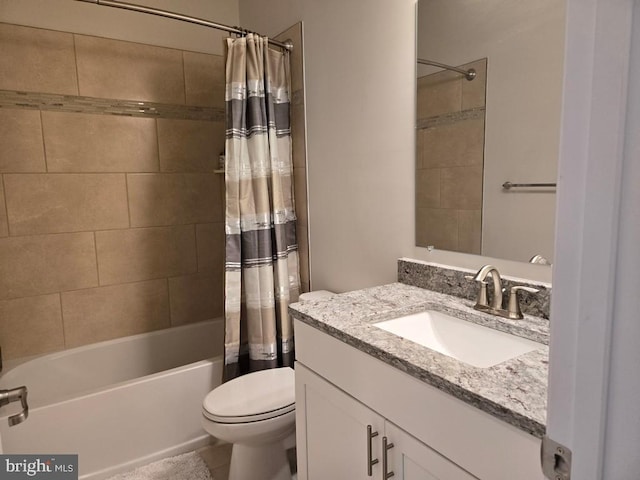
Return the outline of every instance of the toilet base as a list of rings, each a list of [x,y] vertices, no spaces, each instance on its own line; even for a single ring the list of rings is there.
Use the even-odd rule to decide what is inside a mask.
[[[253,446],[238,444],[233,444],[229,475],[229,480],[291,480],[292,477],[286,452],[282,442],[273,442],[272,444]]]

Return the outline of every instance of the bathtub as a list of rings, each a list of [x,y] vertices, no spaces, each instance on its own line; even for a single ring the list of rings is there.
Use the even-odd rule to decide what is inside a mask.
[[[13,427],[8,426],[7,417],[20,411],[19,405],[13,404],[2,408],[0,419],[0,453],[37,454],[78,454],[80,479],[98,480],[158,459],[196,449],[207,444],[210,438],[201,427],[201,404],[207,393],[220,384],[223,365],[222,354],[224,331],[224,321],[217,319],[99,343],[42,356],[18,365],[0,376],[0,389],[13,388],[23,385],[28,387],[29,415],[26,421]]]

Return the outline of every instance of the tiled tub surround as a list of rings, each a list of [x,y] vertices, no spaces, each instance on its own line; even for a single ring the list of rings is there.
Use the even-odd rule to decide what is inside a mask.
[[[410,285],[475,301],[478,291],[477,282],[464,278],[469,275],[475,275],[477,271],[461,268],[453,267],[410,259],[398,259],[398,281]],[[523,285],[537,289],[538,293],[530,293],[522,291],[519,294],[521,310],[525,314],[546,319],[548,324],[550,309],[551,285],[546,283],[538,282],[507,276],[502,276],[502,286],[508,289],[515,285]],[[487,288],[492,291],[492,283]],[[486,279],[491,282],[490,278]]]
[[[548,338],[548,321],[526,315],[524,320],[510,321],[476,311],[471,301],[400,283],[387,285],[341,294],[324,301],[314,301],[294,304],[289,308],[294,318],[322,331],[396,368],[534,436],[542,437],[545,433],[548,362],[548,347],[542,343],[538,349],[489,368],[476,368],[375,327],[374,323],[429,309],[441,311],[463,319],[538,341],[546,342]]]
[[[478,75],[470,82],[460,74],[446,70],[420,77],[417,82],[416,215],[416,245],[425,247],[431,245],[441,249],[479,254],[481,248],[482,226],[482,193],[484,156],[485,94],[487,61],[483,59],[461,66],[465,69],[474,68]]]
[[[4,53],[0,57],[0,338],[5,361],[105,340],[218,317],[223,313],[224,211],[224,178],[213,171],[219,168],[218,156],[224,149],[224,64],[219,56],[0,23],[0,41]],[[305,159],[294,155],[304,151],[304,130],[293,139],[296,188],[305,187]],[[306,242],[306,192],[296,192],[300,218],[301,242]],[[297,91],[298,103],[292,106],[293,128],[303,123],[303,92]],[[300,245],[304,289],[309,287],[305,245]],[[300,25],[287,32],[301,46]],[[301,75],[301,67],[291,69]]]

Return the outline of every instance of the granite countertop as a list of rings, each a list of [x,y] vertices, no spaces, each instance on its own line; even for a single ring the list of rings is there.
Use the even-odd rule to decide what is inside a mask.
[[[294,318],[316,328],[421,380],[539,438],[545,434],[548,364],[548,320],[527,315],[521,320],[509,320],[473,310],[473,301],[400,283],[381,286],[340,294],[326,300],[291,304],[290,311]],[[539,342],[541,348],[488,368],[477,368],[385,331],[371,325],[377,322],[421,311],[427,309],[441,311],[450,315]]]

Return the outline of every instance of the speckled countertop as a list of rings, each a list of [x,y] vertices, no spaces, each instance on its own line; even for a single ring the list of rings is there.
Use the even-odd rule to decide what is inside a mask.
[[[293,317],[326,333],[490,414],[531,434],[541,438],[545,432],[548,362],[548,320],[527,316],[522,320],[509,320],[473,310],[473,301],[399,283],[394,283],[337,295],[327,300],[296,303],[289,306]],[[540,348],[489,368],[477,368],[387,332],[371,324],[427,309],[441,311],[453,316],[540,342]]]

